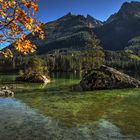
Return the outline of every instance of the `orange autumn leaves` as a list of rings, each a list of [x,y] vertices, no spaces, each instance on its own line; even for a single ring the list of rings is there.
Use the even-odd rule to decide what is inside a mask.
[[[25,54],[32,53],[35,51],[36,47],[36,46],[31,43],[30,40],[25,40],[23,41],[19,42],[21,41],[17,42],[16,43],[16,47],[17,51],[18,51]]]
[[[0,0],[0,42],[9,42],[11,43],[16,42],[14,46],[16,49],[18,51],[24,54],[26,54],[34,52],[36,50],[36,46],[33,44],[28,40],[26,40],[26,37],[29,32],[33,35],[37,34],[40,39],[44,39],[44,32],[41,27],[42,27],[42,23],[39,22],[35,17],[38,10],[38,3],[37,5],[38,0]],[[6,49],[5,52],[1,52],[5,55],[4,56],[8,57],[8,55],[12,56],[11,54],[13,53],[8,49]]]

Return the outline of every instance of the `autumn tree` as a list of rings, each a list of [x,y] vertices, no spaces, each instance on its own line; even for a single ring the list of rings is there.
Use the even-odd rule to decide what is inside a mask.
[[[38,35],[40,39],[44,39],[44,33],[42,29],[41,30],[42,23],[38,21],[35,17],[36,17],[36,13],[38,10],[38,0],[0,0],[0,42],[3,43],[8,42],[13,43],[14,41],[14,46],[16,50],[24,54],[26,54],[34,52],[36,48],[36,46],[29,41],[31,40],[26,40],[26,37],[29,32],[33,35],[37,34]],[[0,53],[2,54],[6,57],[12,56],[12,54],[11,50],[7,49],[5,49],[5,51]]]

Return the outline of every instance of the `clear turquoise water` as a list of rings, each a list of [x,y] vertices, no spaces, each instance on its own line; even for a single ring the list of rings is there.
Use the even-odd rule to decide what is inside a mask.
[[[18,83],[14,83],[15,75],[1,75],[0,80],[1,86],[4,85],[12,86],[15,92],[15,96],[12,98],[0,98],[0,140],[66,140],[123,140],[140,139],[140,89],[129,89],[113,90],[109,90],[86,92],[72,92],[71,90],[73,85],[79,83],[79,76],[71,74],[67,75],[67,74],[63,75],[58,74],[54,75],[51,83],[47,85],[40,84]]]

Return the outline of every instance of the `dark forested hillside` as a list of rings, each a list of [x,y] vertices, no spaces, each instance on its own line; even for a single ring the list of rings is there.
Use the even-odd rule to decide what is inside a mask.
[[[136,37],[130,40],[128,43],[127,47],[125,49],[126,54],[127,53],[129,57],[133,59],[140,60],[140,36]]]

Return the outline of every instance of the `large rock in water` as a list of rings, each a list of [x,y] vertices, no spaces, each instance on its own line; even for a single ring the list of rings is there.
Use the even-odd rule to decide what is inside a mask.
[[[137,80],[121,72],[116,70],[116,69],[109,67],[102,65],[104,66],[102,66],[98,69],[93,70],[88,74],[85,75],[81,81],[80,84],[79,88],[84,91],[88,91],[98,89],[113,89],[130,88],[136,88],[140,87],[140,81]]]
[[[45,76],[45,75],[38,73],[31,73],[29,74],[24,74],[16,78],[16,81],[28,82],[37,83],[46,83],[44,84],[50,83],[50,79]]]

